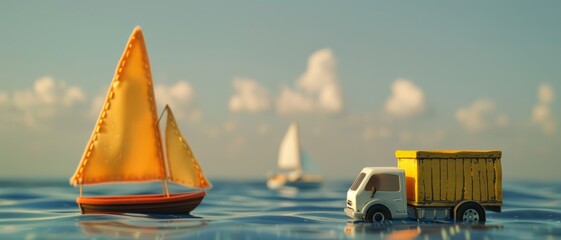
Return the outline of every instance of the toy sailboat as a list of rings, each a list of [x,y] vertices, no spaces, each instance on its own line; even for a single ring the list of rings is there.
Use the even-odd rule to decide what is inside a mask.
[[[289,127],[284,137],[279,150],[278,167],[283,170],[287,170],[287,171],[270,175],[266,185],[271,189],[278,189],[283,187],[308,188],[319,188],[324,178],[321,176],[309,173],[314,168],[313,164],[304,151],[301,150],[300,145],[298,125],[293,122]]]
[[[91,137],[75,173],[70,180],[70,184],[81,187],[77,202],[83,213],[147,213],[170,214],[187,214],[199,205],[206,194],[204,189],[211,187],[186,140],[180,132],[171,109],[167,105],[164,110],[167,115],[164,145],[162,142],[153,88],[150,66],[143,35],[140,27],[136,27],[132,32],[119,63]],[[147,182],[150,181],[162,181],[163,194],[111,196],[83,196],[82,185],[113,183]],[[168,181],[188,187],[201,189],[199,192],[169,193]]]

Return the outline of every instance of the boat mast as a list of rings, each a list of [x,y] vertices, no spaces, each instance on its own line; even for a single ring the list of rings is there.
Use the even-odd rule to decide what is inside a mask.
[[[166,156],[162,156],[162,158],[164,162],[164,168],[165,176],[163,180],[162,181],[162,185],[163,195],[164,193],[166,197],[169,197],[169,191],[168,180],[170,176],[169,168],[169,164],[167,160]],[[166,112],[168,109],[169,108],[167,104],[166,105],[164,109],[160,115],[157,122],[158,129],[159,129],[160,123],[160,121],[163,116],[164,112]],[[162,144],[162,151],[166,151],[165,150]]]

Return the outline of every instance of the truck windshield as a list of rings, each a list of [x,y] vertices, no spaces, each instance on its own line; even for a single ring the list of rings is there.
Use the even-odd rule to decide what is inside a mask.
[[[353,191],[357,190],[358,187],[363,180],[366,174],[364,173],[360,173],[355,180],[352,186],[351,185],[351,190]]]
[[[375,174],[377,175],[372,175],[365,187],[365,191],[372,191],[373,187],[378,191],[399,191],[399,178],[397,175],[391,174]]]

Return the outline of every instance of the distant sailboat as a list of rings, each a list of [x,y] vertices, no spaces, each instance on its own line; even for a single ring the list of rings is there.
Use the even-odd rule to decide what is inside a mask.
[[[285,172],[272,174],[267,181],[267,186],[272,189],[276,189],[284,187],[309,188],[316,188],[320,186],[323,181],[323,177],[322,176],[310,173],[315,167],[312,162],[301,149],[299,135],[298,125],[293,122],[289,127],[281,143],[279,151],[278,167]]]
[[[149,61],[141,28],[137,27],[132,32],[116,70],[105,101],[89,142],[86,146],[82,159],[70,181],[72,185],[80,187],[80,196],[76,199],[83,213],[114,212],[136,213],[187,214],[199,205],[206,194],[203,189],[211,187],[186,140],[180,132],[171,109],[166,105],[164,111],[167,115],[164,145],[162,143]],[[83,196],[82,185],[113,183],[162,181],[163,194],[111,196]],[[201,189],[201,191],[180,193],[169,193],[168,181],[189,187]]]

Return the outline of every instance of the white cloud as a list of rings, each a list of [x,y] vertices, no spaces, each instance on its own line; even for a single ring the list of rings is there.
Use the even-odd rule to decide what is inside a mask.
[[[535,123],[539,125],[544,133],[551,134],[556,131],[556,124],[551,112],[551,106],[554,101],[555,97],[554,90],[549,84],[541,84],[538,89],[538,103],[534,106],[532,114],[532,119]]]
[[[12,98],[7,94],[0,94],[0,104],[14,107],[11,113],[14,121],[21,121],[29,127],[38,127],[44,120],[52,118],[63,111],[64,109],[69,108],[80,102],[84,102],[86,98],[82,90],[78,87],[73,86],[69,87],[62,81],[56,81],[51,77],[45,76],[36,80],[32,88],[13,92]]]
[[[86,98],[84,94],[80,88],[76,87],[69,87],[65,93],[62,99],[62,104],[66,106],[71,106],[76,102],[82,102],[86,100]]]
[[[336,63],[334,55],[330,49],[321,49],[309,56],[307,69],[301,77],[297,80],[295,90],[288,87],[283,88],[280,95],[277,100],[277,111],[281,114],[285,115],[292,114],[299,114],[316,112],[333,113],[340,112],[343,107],[343,102],[340,89],[336,75]]]
[[[190,103],[194,97],[194,91],[192,87],[188,82],[184,81],[179,81],[174,85],[168,86],[161,84],[155,85],[154,89],[156,100],[161,110],[167,103],[173,110],[179,109]]]
[[[395,116],[400,117],[411,117],[419,114],[425,111],[425,103],[424,94],[422,90],[409,80],[405,79],[396,79],[392,85],[392,94],[385,104],[385,108],[388,113]]]
[[[55,87],[55,83],[53,79],[50,77],[43,77],[35,81],[34,88],[34,92],[37,98],[38,102],[41,102],[45,104],[50,104],[55,102],[56,95],[55,97],[54,93]]]
[[[233,112],[238,112],[245,111],[253,113],[268,110],[270,106],[270,101],[268,91],[256,81],[251,79],[245,78],[234,78],[233,81],[233,85],[235,92],[234,96],[231,97],[229,103],[229,110]]]
[[[172,109],[176,118],[179,120],[186,119],[196,122],[200,121],[203,115],[202,110],[193,108],[193,104],[195,97],[195,92],[192,86],[188,82],[184,81],[179,81],[173,85],[167,85],[159,84],[154,86],[154,91],[159,110],[162,111],[165,105],[169,105]]]
[[[301,113],[305,113],[313,111],[316,105],[313,99],[289,88],[285,87],[281,90],[281,94],[277,101],[277,111],[282,114]]]
[[[489,129],[493,127],[506,127],[509,123],[508,115],[502,114],[495,114],[495,104],[492,100],[484,99],[479,99],[475,101],[469,106],[461,108],[456,111],[456,119],[466,130],[474,132],[478,132],[483,131]]]

